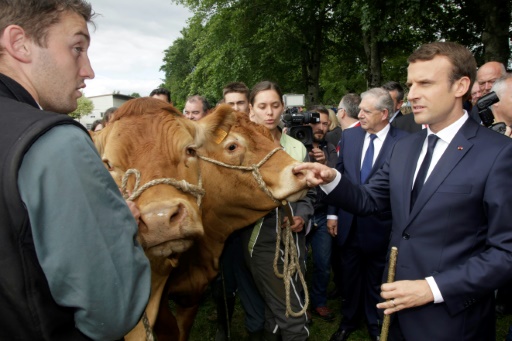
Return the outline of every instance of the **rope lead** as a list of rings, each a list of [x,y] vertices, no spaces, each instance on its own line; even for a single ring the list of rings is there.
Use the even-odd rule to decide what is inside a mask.
[[[273,265],[275,274],[278,278],[282,278],[285,286],[286,302],[286,317],[292,316],[297,317],[303,316],[306,312],[309,305],[309,295],[305,279],[300,267],[300,263],[297,250],[293,238],[293,234],[291,230],[291,222],[293,222],[293,218],[290,207],[286,201],[283,201],[282,204],[286,212],[288,219],[287,223],[285,225],[285,230],[282,229],[281,224],[278,224],[278,229],[276,241],[276,248],[274,261]],[[305,293],[305,303],[302,309],[298,312],[294,312],[291,307],[290,290],[290,285],[293,275],[297,272]],[[278,264],[281,239],[281,234],[283,234],[283,243],[285,247],[283,265],[283,273],[279,273]],[[278,222],[282,221],[281,211],[278,209]]]

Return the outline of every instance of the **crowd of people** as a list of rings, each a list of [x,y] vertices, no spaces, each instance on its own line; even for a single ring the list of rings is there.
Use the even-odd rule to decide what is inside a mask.
[[[512,233],[508,225],[512,217],[511,176],[512,77],[500,62],[490,61],[479,67],[467,47],[446,41],[421,45],[407,58],[407,101],[414,114],[401,113],[406,94],[400,82],[392,81],[360,93],[345,93],[335,109],[316,104],[305,109],[317,118],[304,125],[311,133],[311,142],[298,141],[283,130],[281,117],[286,110],[281,89],[275,82],[261,81],[250,89],[240,81],[225,85],[222,101],[269,130],[275,144],[300,163],[294,170],[303,173],[309,188],[306,197],[272,211],[258,221],[233,233],[227,240],[219,264],[219,276],[211,285],[217,312],[217,340],[227,340],[237,294],[245,312],[245,325],[250,340],[307,340],[310,336],[309,324],[312,317],[332,321],[338,313],[328,308],[328,297],[341,299],[341,321],[330,341],[346,341],[364,320],[370,340],[379,340],[384,317],[390,314],[389,340],[495,340],[496,290],[501,304],[507,304],[512,276]],[[1,254],[0,299],[0,339],[33,340],[119,340],[139,322],[150,293],[150,265],[136,239],[138,210],[134,203],[124,200],[83,127],[65,114],[74,111],[86,81],[95,77],[87,52],[90,42],[88,27],[95,15],[90,5],[84,0],[21,0],[12,2],[0,1],[0,79],[1,161],[0,234]],[[274,273],[273,264],[280,225],[290,227],[301,270],[306,272],[306,257],[311,257],[311,280],[305,288],[297,275],[289,278],[290,291]],[[188,97],[182,115],[196,122],[209,114],[212,108],[204,96],[196,95]],[[494,120],[490,128],[499,124],[502,130],[483,127],[478,99],[493,92],[497,99],[490,107]],[[398,247],[395,282],[385,283],[390,246]],[[94,132],[108,125],[117,108],[112,107],[91,127]],[[148,95],[172,104],[170,91],[161,87]],[[309,312],[296,316],[287,314],[287,304],[295,311],[303,310],[307,291],[311,296]],[[280,256],[277,263],[282,272],[285,260]],[[277,245],[278,255],[285,252],[283,243]],[[327,292],[332,277],[334,290]]]

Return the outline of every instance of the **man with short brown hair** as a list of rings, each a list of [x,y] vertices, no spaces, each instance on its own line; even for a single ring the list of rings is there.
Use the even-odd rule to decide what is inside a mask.
[[[476,62],[471,52],[460,44],[445,42],[424,44],[409,57],[407,84],[410,90],[408,96],[417,123],[428,124],[428,128],[404,138],[396,143],[391,154],[383,166],[365,186],[355,186],[336,171],[318,164],[305,163],[295,167],[295,172],[308,170],[306,179],[311,186],[319,184],[327,194],[326,200],[347,210],[361,215],[380,214],[391,210],[393,221],[390,245],[398,248],[395,282],[381,284],[381,297],[387,301],[377,304],[387,314],[392,314],[389,339],[422,341],[441,340],[458,340],[475,341],[495,339],[494,291],[512,279],[512,233],[509,226],[512,216],[512,179],[509,175],[512,164],[512,144],[509,138],[481,126],[469,118],[463,107],[463,101],[467,99],[476,73]]]
[[[233,82],[226,85],[223,90],[223,99],[225,103],[231,106],[234,110],[249,113],[249,95],[250,89],[242,82]]]
[[[314,213],[312,217],[312,226],[311,230],[307,235],[307,242],[311,247],[311,253],[313,260],[313,273],[310,291],[312,309],[312,313],[323,320],[331,321],[335,318],[335,314],[327,307],[327,288],[330,277],[332,242],[332,238],[328,231],[327,224],[327,216],[328,206],[319,199],[320,189],[317,189],[317,198],[314,202]],[[332,167],[336,166],[337,158],[336,147],[327,141],[324,136],[328,133],[329,119],[329,112],[324,106],[316,105],[309,108],[308,111],[319,114],[319,121],[314,123],[309,123],[312,133],[312,145],[308,148],[310,161],[317,162]]]
[[[90,4],[82,0],[0,0],[0,166],[0,307],[0,340],[119,340],[137,324],[147,304],[150,291],[150,273],[149,262],[136,239],[137,225],[117,186],[103,164],[86,130],[77,122],[65,115],[75,110],[86,79],[95,78],[88,56],[90,37],[87,24],[92,22],[93,14]]]

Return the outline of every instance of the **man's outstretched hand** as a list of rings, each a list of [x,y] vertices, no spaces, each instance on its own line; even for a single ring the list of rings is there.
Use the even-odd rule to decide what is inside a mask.
[[[317,163],[309,163],[305,162],[307,163],[302,163],[294,167],[294,172],[307,171],[306,176],[306,181],[309,187],[314,187],[321,184],[326,184],[332,182],[335,178],[337,174],[336,170],[325,165]]]

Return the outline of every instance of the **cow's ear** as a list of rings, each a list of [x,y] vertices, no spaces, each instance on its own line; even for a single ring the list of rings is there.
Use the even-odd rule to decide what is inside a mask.
[[[199,121],[198,122],[203,132],[203,135],[206,141],[213,141],[218,144],[221,143],[228,134],[231,128],[236,122],[236,112],[229,105],[223,104],[225,105],[220,105],[210,114],[206,116]]]
[[[89,132],[93,141],[94,144],[100,155],[101,156],[103,155],[105,147],[107,137],[110,130],[111,129],[106,129],[109,127],[105,127],[105,128],[99,131],[95,132]],[[114,124],[115,123],[111,123],[110,125]]]

